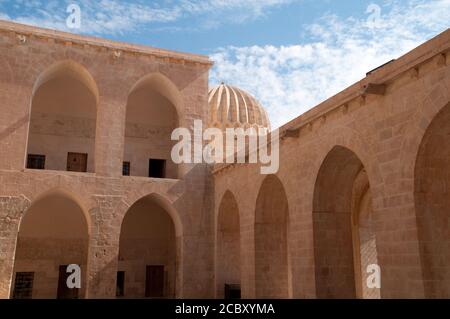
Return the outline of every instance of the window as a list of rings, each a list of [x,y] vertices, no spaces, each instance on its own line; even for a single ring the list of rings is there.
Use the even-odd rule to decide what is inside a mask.
[[[80,172],[87,172],[87,162],[88,154],[82,153],[75,153],[69,152],[67,158],[67,171]]]
[[[13,299],[30,299],[32,298],[32,294],[34,277],[34,272],[18,272],[16,274],[14,286]]]
[[[123,162],[123,176],[130,176],[130,162]]]
[[[27,159],[27,168],[30,169],[45,169],[45,155],[28,154]]]
[[[165,178],[165,172],[166,164],[166,160],[154,159],[150,159],[149,162],[149,177],[156,178]]]
[[[118,271],[117,274],[117,278],[116,295],[118,297],[123,297],[124,295],[125,276],[125,272],[123,271]]]

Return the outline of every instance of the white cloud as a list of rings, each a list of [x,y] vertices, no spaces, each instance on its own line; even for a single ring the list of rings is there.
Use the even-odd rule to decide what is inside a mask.
[[[343,19],[329,14],[298,31],[304,33],[303,41],[296,45],[284,46],[273,46],[229,47],[216,49],[211,56],[216,63],[211,74],[212,85],[222,81],[241,87],[253,94],[267,108],[273,127],[281,125],[365,76],[366,72],[410,50],[439,32],[447,28],[450,15],[450,0],[385,0],[377,28],[370,28],[366,15],[363,19],[352,17]],[[81,33],[98,35],[127,34],[137,31],[141,32],[147,28],[151,31],[166,30],[181,31],[184,27],[176,22],[195,16],[199,28],[215,28],[224,23],[238,23],[263,17],[274,8],[301,0],[165,0],[159,3],[140,0],[133,2],[118,0],[76,0],[82,10]],[[0,0],[0,11],[5,3],[15,8],[14,14],[8,11],[8,15],[0,12],[1,18],[54,29],[69,31],[65,23],[67,16],[66,8],[71,0],[24,0],[6,1]],[[196,27],[190,26],[191,31]]]
[[[199,28],[213,28],[225,23],[240,23],[263,16],[266,10],[298,0],[194,0],[166,1],[164,6],[158,4],[140,1],[133,2],[114,0],[102,0],[98,1],[86,0],[79,0],[75,2],[81,7],[82,21],[80,33],[101,35],[106,34],[121,34],[142,29],[153,23],[167,23],[177,21],[187,17],[196,17],[199,22]],[[65,0],[59,1],[15,0],[13,6],[19,13],[10,17],[4,16],[9,20],[66,31],[75,31],[67,28],[65,24],[67,16],[66,8],[72,1]]]
[[[343,20],[328,14],[315,24],[306,27],[306,33],[314,39],[307,43],[277,47],[273,46],[227,47],[216,50],[211,57],[216,63],[211,75],[212,85],[222,81],[241,87],[254,95],[267,110],[274,129],[308,110],[324,100],[364,77],[366,73],[374,68],[402,55],[448,27],[448,19],[450,15],[450,0],[411,0],[406,3],[392,2],[382,9],[381,19],[374,29],[369,27],[366,19],[358,19],[351,17]]]

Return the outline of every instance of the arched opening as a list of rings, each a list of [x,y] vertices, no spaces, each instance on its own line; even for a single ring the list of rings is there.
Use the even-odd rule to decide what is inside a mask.
[[[26,167],[30,169],[41,169],[82,172],[94,172],[95,166],[94,154],[98,92],[95,82],[88,72],[80,65],[72,61],[64,61],[55,64],[47,70],[38,78],[33,91],[27,151]]]
[[[288,234],[288,203],[284,188],[280,180],[275,175],[269,175],[263,182],[257,198],[255,216],[255,270],[256,292],[256,298],[289,298],[289,271],[288,248],[287,240]]]
[[[176,290],[179,274],[179,249],[181,236],[179,223],[173,221],[172,215],[157,197],[150,195],[139,200],[129,208],[122,223],[120,235],[120,240],[116,297],[135,298],[174,298],[177,294]]]
[[[364,166],[358,157],[346,147],[336,146],[329,153],[320,168],[314,191],[313,210],[313,224],[315,259],[316,285],[316,293],[318,298],[379,298],[379,289],[367,284],[367,265],[377,264],[377,256],[375,232],[372,218],[372,202],[369,181]]]
[[[216,240],[217,244],[216,249],[216,297],[223,298],[229,299],[240,298],[240,285],[241,281],[240,260],[240,221],[238,205],[233,194],[228,190],[224,195],[220,204],[219,208],[217,224],[217,236]]]
[[[21,222],[16,247],[13,283],[11,297],[16,298],[57,298],[61,299],[72,298],[80,298],[85,295],[86,281],[85,275],[87,267],[88,245],[89,232],[88,227],[89,223],[83,210],[74,198],[62,191],[54,191],[36,200],[26,212]],[[70,289],[67,285],[67,278],[72,274],[67,272],[67,266],[73,264],[80,266],[81,272],[81,288]]]
[[[363,167],[358,173],[353,184],[352,195],[351,217],[355,276],[356,297],[363,299],[380,299],[381,295],[380,288],[375,286],[370,277],[373,273],[371,265],[378,265],[378,260],[376,236],[372,202],[372,195],[370,191],[370,186],[367,173]],[[371,284],[367,285],[368,279]]]
[[[418,230],[425,291],[425,297],[430,298],[450,298],[450,178],[450,103],[437,114],[428,128],[421,143],[415,166],[415,201]]]
[[[140,80],[133,88],[128,98],[126,116],[125,140],[123,170],[123,175],[128,176],[136,176],[158,178],[178,178],[178,167],[171,159],[171,152],[172,148],[176,142],[171,140],[172,131],[178,126],[178,119],[177,108],[181,100],[179,93],[175,86],[166,78],[159,74],[153,74]]]

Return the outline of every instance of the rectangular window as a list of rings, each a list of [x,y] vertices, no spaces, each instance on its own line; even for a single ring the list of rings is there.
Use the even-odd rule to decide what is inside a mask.
[[[118,297],[124,297],[125,276],[125,272],[123,271],[118,271],[117,273],[117,277],[116,296]]]
[[[156,178],[165,178],[166,162],[166,160],[156,159],[150,159],[149,162],[149,177]]]
[[[34,272],[17,272],[16,275],[15,279],[13,295],[13,299],[30,299],[32,298],[32,294],[34,277]]]
[[[27,159],[27,168],[30,169],[45,169],[45,160],[46,156],[44,155],[28,154]]]
[[[75,153],[69,152],[67,158],[67,171],[80,172],[87,172],[87,162],[88,154],[84,153]]]
[[[130,176],[130,162],[123,162],[123,176]]]

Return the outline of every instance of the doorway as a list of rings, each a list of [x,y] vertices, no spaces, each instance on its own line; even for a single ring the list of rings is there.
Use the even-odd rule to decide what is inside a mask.
[[[164,295],[164,266],[146,266],[146,281],[145,298],[162,298]]]

